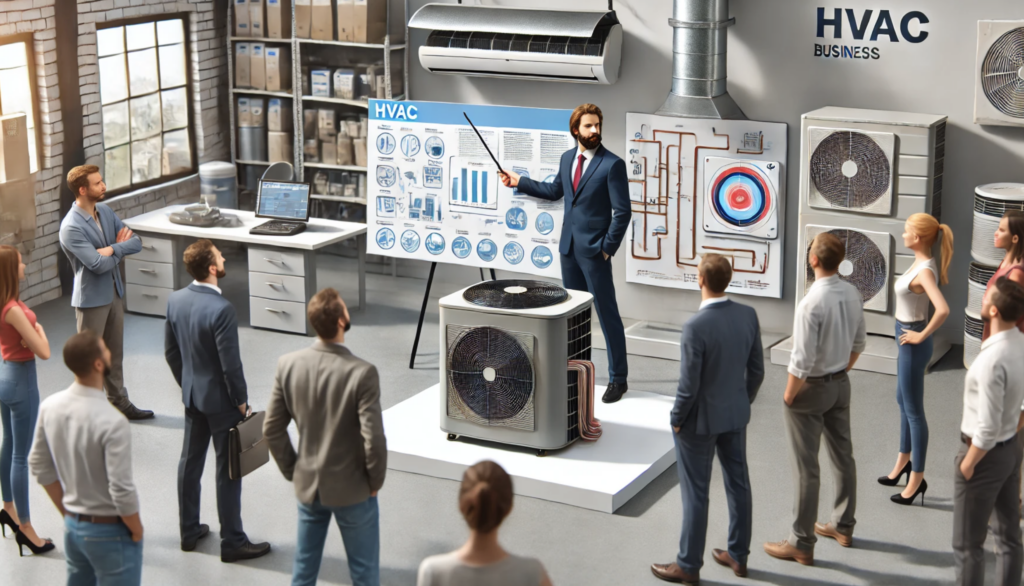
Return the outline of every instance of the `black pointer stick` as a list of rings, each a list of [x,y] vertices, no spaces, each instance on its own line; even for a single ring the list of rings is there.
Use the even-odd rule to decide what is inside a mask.
[[[490,150],[482,136],[478,130],[469,118],[467,114],[463,112],[464,116],[471,126],[488,153],[491,158],[494,162],[498,169],[500,174],[505,174],[500,164],[496,158]]]

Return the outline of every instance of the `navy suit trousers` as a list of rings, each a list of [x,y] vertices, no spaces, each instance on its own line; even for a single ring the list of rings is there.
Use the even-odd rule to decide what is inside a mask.
[[[563,285],[568,289],[590,292],[594,297],[594,303],[605,338],[608,356],[609,382],[627,382],[628,366],[624,329],[617,304],[613,280],[611,258],[605,260],[601,253],[594,257],[588,257],[576,253],[574,246],[570,244],[569,255],[560,255]]]

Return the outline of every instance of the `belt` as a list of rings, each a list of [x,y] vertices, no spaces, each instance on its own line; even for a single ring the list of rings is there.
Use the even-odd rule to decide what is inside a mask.
[[[121,518],[118,516],[105,516],[85,515],[81,515],[70,513],[68,515],[81,522],[85,522],[97,524],[113,524],[121,522]]]
[[[1014,434],[1013,436],[1003,441],[996,443],[993,448],[1002,446],[1008,444],[1017,440],[1017,434]],[[965,434],[961,433],[961,442],[969,446],[973,445],[972,444],[972,437],[968,436]]]
[[[842,375],[844,376],[848,374],[845,369],[844,370],[818,377],[807,377],[805,382],[830,382],[838,378]]]

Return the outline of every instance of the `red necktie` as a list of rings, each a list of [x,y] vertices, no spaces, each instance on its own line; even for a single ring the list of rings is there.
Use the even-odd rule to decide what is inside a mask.
[[[573,189],[574,193],[576,192],[582,175],[585,158],[583,154],[579,154],[578,164],[574,174],[573,183]]]

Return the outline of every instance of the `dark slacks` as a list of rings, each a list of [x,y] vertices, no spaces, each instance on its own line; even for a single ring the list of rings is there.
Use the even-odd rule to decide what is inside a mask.
[[[698,435],[683,431],[674,435],[683,507],[683,522],[677,563],[683,570],[694,574],[698,573],[703,564],[709,504],[709,488],[712,472],[712,466],[716,450],[722,471],[729,511],[729,528],[728,551],[732,559],[746,565],[752,536],[752,499],[746,457],[746,428],[716,435]]]
[[[184,442],[178,470],[178,484],[180,531],[182,541],[195,539],[200,533],[200,483],[211,438],[216,454],[216,491],[222,550],[231,550],[242,546],[247,540],[241,521],[241,479],[231,480],[229,476],[229,431],[243,419],[243,415],[236,409],[215,415],[205,414],[193,408],[186,408]]]
[[[994,583],[998,586],[1020,586],[1024,559],[1020,522],[1019,487],[1023,452],[1021,442],[1014,439],[990,450],[977,465],[972,479],[966,480],[960,471],[960,465],[969,450],[967,444],[963,443],[954,461],[954,520],[952,544],[954,551],[956,584],[963,586],[980,586],[984,584],[985,559],[984,546],[990,525],[993,534],[996,558],[996,577]]]
[[[611,259],[605,260],[600,252],[596,257],[587,257],[576,253],[571,244],[569,255],[560,255],[563,284],[565,288],[581,291],[587,291],[594,296],[594,303],[605,338],[608,357],[610,382],[627,382],[628,367],[624,329],[617,304],[613,280]]]

